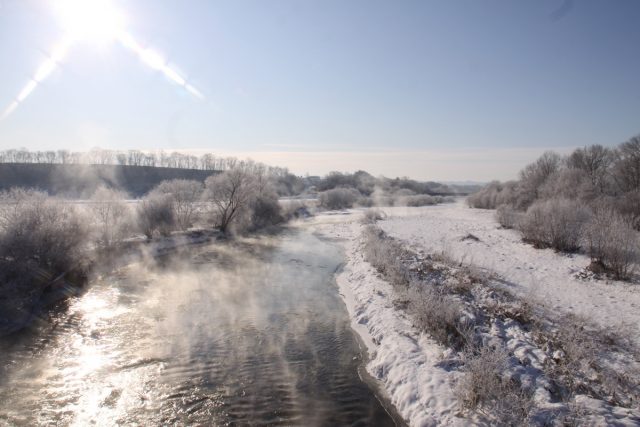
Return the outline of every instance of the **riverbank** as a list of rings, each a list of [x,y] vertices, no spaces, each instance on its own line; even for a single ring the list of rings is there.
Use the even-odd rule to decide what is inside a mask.
[[[595,277],[582,278],[580,265],[585,262],[579,255],[571,258],[572,268],[566,268],[567,256],[530,248],[508,230],[500,230],[488,212],[469,209],[459,203],[426,208],[399,208],[383,209],[389,216],[378,225],[414,254],[404,267],[411,270],[437,265],[441,279],[455,287],[461,273],[468,281],[448,297],[476,319],[474,337],[503,349],[502,356],[506,365],[499,371],[523,388],[511,390],[512,396],[523,401],[526,424],[541,425],[571,423],[635,425],[640,419],[633,388],[638,360],[633,344],[605,344],[606,340],[637,341],[633,327],[617,327],[610,333],[599,326],[606,325],[621,294],[630,294],[629,306],[634,307],[634,286]],[[351,318],[352,327],[367,345],[370,358],[365,368],[379,383],[384,392],[403,418],[412,426],[490,424],[492,414],[482,414],[482,408],[464,408],[458,385],[468,374],[467,353],[444,346],[416,327],[415,319],[408,313],[392,283],[365,260],[362,210],[323,213],[313,220],[316,231],[326,238],[336,241],[345,249],[346,263],[336,279]],[[601,305],[587,298],[577,298],[578,306],[573,306],[566,289],[559,286],[562,276],[574,280],[569,286],[576,293],[580,285],[590,290],[610,291],[609,302]],[[525,268],[530,279],[521,281],[522,276],[507,274],[531,265],[517,265],[529,251],[529,262],[540,269]],[[535,287],[530,286],[536,273],[548,282]],[[590,320],[584,323],[580,313],[591,307]],[[616,321],[624,323],[627,311],[623,309]],[[614,372],[620,373],[620,378],[610,381]],[[471,262],[476,259],[485,260],[479,266]],[[491,259],[498,251],[502,257]],[[509,239],[503,248],[505,234]]]
[[[21,288],[11,283],[4,284],[0,293],[4,297],[0,299],[0,337],[14,333],[28,327],[42,316],[44,312],[57,303],[77,295],[85,291],[88,284],[103,275],[108,274],[118,268],[133,262],[148,258],[156,258],[166,256],[181,248],[207,243],[222,236],[220,232],[205,229],[176,233],[170,236],[149,240],[142,236],[129,239],[115,247],[107,249],[93,250],[85,265],[81,265],[74,270],[54,277],[44,271],[37,271],[33,274],[33,280],[29,281]]]
[[[347,215],[320,214],[314,221],[313,227],[321,236],[339,243],[345,249],[346,261],[336,279],[351,319],[351,325],[367,347],[369,359],[366,366],[367,372],[380,383],[382,390],[406,422],[411,426],[466,425],[469,421],[458,416],[459,410],[453,391],[457,373],[447,370],[446,366],[439,363],[447,357],[448,350],[414,328],[405,314],[394,306],[394,293],[390,284],[381,279],[376,271],[363,260],[360,236],[362,229],[361,214],[352,212]]]

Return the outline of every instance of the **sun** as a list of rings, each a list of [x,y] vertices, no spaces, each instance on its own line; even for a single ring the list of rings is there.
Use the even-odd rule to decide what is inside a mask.
[[[0,114],[0,122],[10,115],[33,93],[35,89],[57,69],[65,59],[70,48],[75,44],[84,43],[94,46],[106,43],[118,43],[134,53],[143,64],[163,74],[167,79],[198,99],[204,99],[204,95],[176,70],[166,57],[147,45],[139,43],[126,28],[126,17],[118,7],[110,0],[50,0],[60,27],[64,34],[61,41],[56,45],[19,93]]]
[[[111,42],[118,38],[124,30],[126,22],[124,14],[109,0],[53,0],[53,5],[59,24],[70,39],[81,42]]]

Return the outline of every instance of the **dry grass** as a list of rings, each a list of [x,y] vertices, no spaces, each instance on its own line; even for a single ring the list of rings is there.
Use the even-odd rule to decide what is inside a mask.
[[[638,362],[633,360],[637,350],[625,337],[631,335],[623,330],[606,331],[592,325],[587,319],[572,314],[560,315],[551,325],[544,325],[539,322],[533,322],[535,336],[539,344],[555,357],[549,359],[545,367],[548,376],[554,379],[561,397],[566,401],[577,394],[585,394],[624,407],[637,406],[640,401],[640,375]]]
[[[445,256],[430,256],[421,259],[376,227],[371,225],[365,230],[364,256],[395,289],[402,302],[401,306],[410,316],[414,325],[442,345],[462,352],[461,367],[464,374],[457,387],[457,393],[463,409],[481,412],[498,425],[523,425],[541,422],[550,425],[579,425],[587,421],[590,415],[571,407],[577,395],[586,395],[616,406],[636,408],[640,399],[640,361],[636,360],[638,352],[626,337],[634,334],[622,327],[613,333],[594,326],[586,319],[571,315],[559,315],[549,312],[543,304],[530,297],[517,297],[499,285],[489,271],[449,259]],[[531,345],[543,351],[548,357],[542,359],[544,375],[551,383],[549,390],[553,397],[565,403],[564,408],[549,410],[537,409],[530,390],[524,390],[520,383],[508,375],[519,362],[500,345],[496,347],[484,344],[482,339],[495,319],[515,321],[526,332]]]
[[[451,296],[443,293],[438,289],[428,285],[424,286],[417,285],[407,290],[405,294],[408,302],[407,311],[412,317],[417,328],[427,333],[440,344],[459,350],[465,346],[473,333],[474,325],[471,320],[464,316],[464,312],[462,304]]]
[[[503,348],[497,348],[484,345],[480,346],[469,346],[464,353],[464,375],[457,385],[456,393],[464,409],[479,410],[501,425],[516,426],[526,425],[533,408],[533,401],[530,393],[523,391],[518,383],[505,376],[509,366],[509,356]]]
[[[382,211],[378,209],[373,208],[369,208],[364,212],[363,217],[361,221],[364,224],[375,224],[377,221],[385,219],[387,217],[385,213]]]
[[[364,250],[365,258],[396,288],[406,310],[411,316],[417,328],[427,333],[438,342],[443,345],[461,349],[466,345],[474,326],[469,318],[465,315],[463,306],[453,295],[449,295],[446,288],[437,284],[437,280],[427,281],[418,280],[418,274],[405,265],[404,260],[413,258],[413,254],[403,248],[401,244],[389,237],[378,228],[371,226],[366,228]]]
[[[383,231],[374,226],[370,226],[365,229],[364,236],[364,255],[366,260],[394,286],[408,287],[411,284],[412,276],[410,269],[402,263],[402,259],[412,255],[407,251],[397,242],[385,235]]]

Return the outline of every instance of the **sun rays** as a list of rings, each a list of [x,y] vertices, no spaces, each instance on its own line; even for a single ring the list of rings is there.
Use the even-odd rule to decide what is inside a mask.
[[[54,0],[53,7],[56,17],[65,33],[60,42],[55,45],[48,56],[14,99],[0,115],[0,120],[4,120],[10,115],[33,93],[35,89],[55,71],[65,59],[69,50],[74,44],[83,43],[95,44],[116,42],[136,54],[139,60],[147,66],[162,73],[166,78],[198,99],[204,99],[203,94],[175,69],[162,54],[150,47],[142,45],[126,30],[126,15],[120,11],[110,0]]]

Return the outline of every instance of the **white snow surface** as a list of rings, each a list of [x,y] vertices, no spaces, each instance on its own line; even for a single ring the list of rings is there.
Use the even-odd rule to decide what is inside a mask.
[[[495,211],[468,208],[462,200],[455,203],[421,208],[383,208],[390,217],[377,223],[388,234],[405,242],[412,248],[430,253],[444,253],[455,260],[481,267],[497,274],[505,287],[521,297],[531,297],[553,310],[581,315],[604,328],[616,328],[623,324],[636,343],[640,343],[640,284],[627,283],[584,275],[590,261],[587,256],[579,254],[562,254],[549,249],[537,249],[523,241],[518,231],[501,228],[494,217]],[[480,241],[463,238],[470,234],[476,236]]]
[[[481,267],[498,275],[501,284],[516,294],[541,302],[553,309],[580,314],[605,327],[616,327],[624,322],[636,341],[640,341],[637,326],[640,322],[640,285],[595,278],[584,274],[590,259],[582,255],[563,255],[550,250],[539,250],[523,242],[517,231],[501,229],[494,218],[494,211],[471,209],[462,202],[419,208],[381,208],[389,217],[377,224],[391,236],[400,239],[419,253],[445,253],[451,258]],[[345,249],[346,262],[336,280],[352,321],[352,326],[367,346],[369,357],[366,369],[379,383],[382,391],[406,422],[412,426],[465,425],[487,424],[483,416],[461,412],[455,394],[456,380],[463,374],[446,366],[456,355],[413,327],[403,310],[395,308],[393,289],[363,257],[361,236],[364,227],[360,222],[362,210],[351,210],[344,212],[330,212],[319,215],[311,221],[313,229],[320,234],[337,242]],[[607,406],[596,412],[596,406],[603,403],[583,398],[582,404],[588,403],[600,418],[592,419],[593,425],[606,425],[615,420],[621,425],[633,425],[640,415],[636,412]],[[510,336],[511,329],[504,324],[501,331],[490,333],[503,338],[509,347],[521,345],[522,349],[511,349],[516,357],[527,359],[525,366],[535,367],[540,356],[538,349],[525,347],[521,336]],[[539,376],[532,379],[539,382],[537,400],[547,401],[543,386],[544,377]],[[463,238],[469,234],[476,236],[479,240]]]
[[[394,308],[393,303],[394,297],[391,285],[379,278],[377,272],[363,259],[360,249],[361,228],[359,215],[322,216],[316,220],[315,228],[324,236],[339,240],[345,250],[347,261],[336,279],[351,318],[353,328],[360,336],[367,346],[369,358],[366,368],[368,373],[379,381],[385,394],[402,417],[412,426],[467,425],[475,420],[458,416],[459,406],[454,394],[456,377],[461,374],[446,369],[447,351],[424,334],[420,334],[410,323],[403,312]]]

